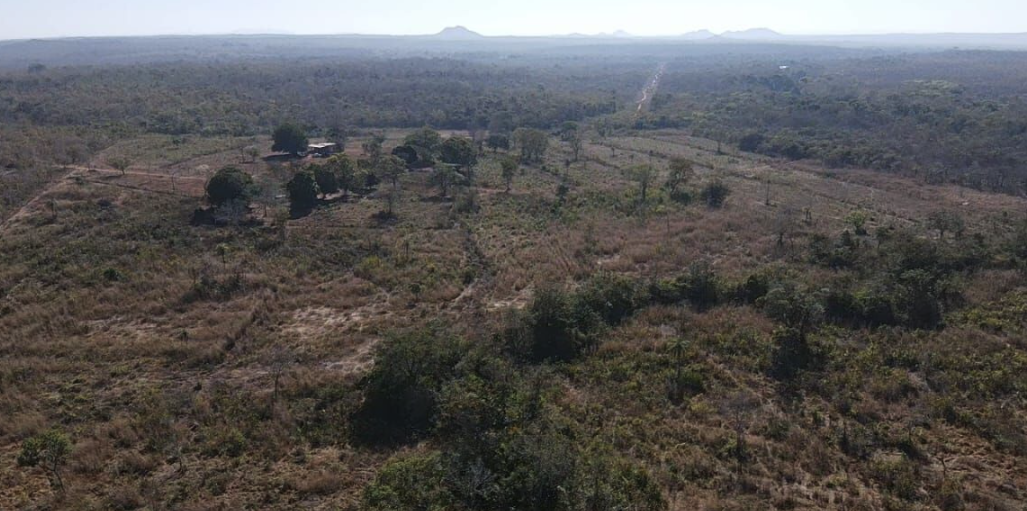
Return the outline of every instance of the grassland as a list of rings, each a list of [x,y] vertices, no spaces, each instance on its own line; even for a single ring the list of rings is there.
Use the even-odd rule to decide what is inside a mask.
[[[507,192],[495,156],[485,155],[476,169],[475,185],[442,200],[423,171],[403,175],[395,221],[379,221],[385,194],[355,195],[320,206],[308,216],[288,220],[284,195],[267,194],[253,204],[262,224],[254,227],[190,226],[207,177],[225,164],[237,165],[279,190],[290,174],[289,165],[245,157],[239,149],[253,145],[269,151],[268,139],[147,136],[118,143],[86,164],[70,168],[0,227],[0,509],[355,509],[366,503],[364,492],[390,463],[439,450],[433,436],[388,449],[354,442],[350,420],[362,399],[359,381],[374,365],[375,351],[395,332],[437,324],[472,342],[486,343],[544,287],[576,289],[599,272],[648,285],[675,279],[702,262],[725,295],[758,274],[816,292],[860,285],[874,269],[818,264],[810,247],[853,229],[854,213],[865,220],[853,251],[884,262],[884,232],[907,231],[939,250],[985,252],[970,270],[954,271],[960,298],[943,308],[943,328],[874,327],[829,321],[809,336],[819,363],[794,380],[771,377],[780,326],[764,304],[722,298],[708,308],[653,301],[604,332],[596,350],[571,362],[522,368],[549,381],[547,402],[582,442],[601,447],[647,471],[668,509],[1021,509],[1027,500],[1027,343],[1027,281],[1004,252],[1027,212],[1026,200],[857,170],[835,171],[744,154],[671,130],[603,137],[590,133],[580,161],[568,164],[571,150],[554,140],[544,165],[523,166]],[[22,440],[52,427],[66,432],[75,444],[64,475],[67,492],[53,490],[44,472],[17,466]],[[695,162],[690,204],[674,200],[659,186],[674,156]],[[638,186],[623,171],[641,163],[661,169],[646,205],[639,207]],[[965,224],[960,235],[939,236],[928,223],[937,211],[957,212]],[[722,181],[731,192],[722,208],[708,208],[697,199],[703,185]],[[694,377],[685,399],[669,397],[667,378],[683,363]],[[124,174],[106,166],[116,156],[134,163]],[[355,137],[346,151],[358,156],[362,139]],[[396,144],[404,132],[388,132],[386,147]],[[677,337],[687,342],[674,356],[669,345]]]

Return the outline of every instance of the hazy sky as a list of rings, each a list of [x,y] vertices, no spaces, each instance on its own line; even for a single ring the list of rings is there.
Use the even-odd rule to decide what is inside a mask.
[[[908,32],[1027,32],[1027,0],[597,0],[511,0],[500,2],[485,0],[309,0],[292,2],[279,0],[0,0],[0,39],[67,36],[230,33],[239,32],[279,32],[301,34],[370,33],[379,34],[423,34],[436,32],[446,26],[460,24],[487,35],[536,35],[609,32],[620,29],[639,35],[672,35],[705,28],[717,32],[765,26],[789,34],[838,34]]]

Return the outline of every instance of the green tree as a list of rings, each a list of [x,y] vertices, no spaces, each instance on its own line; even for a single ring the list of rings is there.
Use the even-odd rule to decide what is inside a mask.
[[[520,151],[522,161],[526,163],[541,163],[548,149],[549,138],[546,133],[539,130],[527,128],[518,128],[513,135],[513,140]]]
[[[441,194],[443,198],[448,197],[449,190],[453,183],[455,182],[458,175],[454,166],[449,164],[442,164],[436,166],[431,177],[431,182],[440,189]]]
[[[326,160],[325,165],[335,176],[338,187],[345,194],[354,189],[356,185],[355,168],[353,161],[348,155],[343,153],[334,155]]]
[[[127,169],[131,166],[131,162],[128,158],[124,157],[115,157],[108,159],[107,163],[113,168],[121,172],[123,176],[127,174]]]
[[[337,177],[330,165],[312,165],[307,169],[312,171],[317,185],[320,192],[326,196],[330,194],[338,192],[340,188]]]
[[[506,187],[508,193],[511,189],[513,180],[519,166],[516,160],[511,157],[507,156],[500,159],[501,175]]]
[[[441,158],[443,162],[461,168],[467,168],[474,164],[476,159],[476,151],[473,143],[470,139],[463,137],[450,137],[441,145]]]
[[[428,127],[424,127],[407,136],[404,140],[404,145],[411,146],[417,149],[421,149],[427,157],[435,157],[440,153],[443,143],[441,135],[436,131]]]
[[[273,151],[282,152],[298,155],[306,151],[309,145],[308,139],[304,130],[292,123],[286,123],[279,126],[274,130],[273,137],[274,142],[272,148]]]
[[[71,443],[67,436],[61,432],[55,429],[34,436],[24,441],[17,461],[20,466],[27,467],[40,467],[45,471],[52,486],[63,492],[65,488],[61,474],[62,469],[71,451]]]
[[[715,180],[708,183],[700,192],[700,198],[711,208],[718,208],[722,207],[727,198],[730,193],[730,189],[721,180]]]
[[[676,157],[670,160],[668,175],[664,186],[671,195],[676,194],[681,186],[687,183],[694,171],[692,162],[684,158]]]
[[[398,189],[398,181],[400,177],[406,173],[407,167],[404,161],[399,157],[390,155],[381,159],[378,163],[377,168],[378,173],[381,179],[391,182],[393,190]]]
[[[510,146],[510,140],[508,136],[503,134],[492,134],[486,139],[486,144],[495,154],[500,149],[505,150],[509,150]]]
[[[319,192],[316,180],[312,172],[305,170],[296,173],[286,186],[293,209],[298,210],[303,210],[311,208],[316,205]]]
[[[927,224],[929,228],[938,231],[940,239],[944,239],[947,232],[955,233],[958,237],[965,228],[965,223],[962,216],[957,212],[949,210],[943,210],[930,213],[927,219]]]
[[[575,127],[576,128],[565,133],[563,139],[567,142],[571,150],[572,156],[572,161],[577,162],[580,158],[580,153],[583,147],[584,141],[584,135],[579,128]]]
[[[383,156],[383,145],[385,138],[380,135],[374,135],[372,138],[362,144],[362,150],[368,157],[372,165],[375,166],[379,163]]]
[[[646,207],[648,195],[648,191],[655,176],[655,169],[649,165],[639,165],[629,169],[626,173],[627,177],[638,184],[639,202],[639,209],[642,210]]]
[[[220,206],[228,202],[241,200],[248,203],[254,190],[252,177],[247,173],[233,166],[229,166],[218,170],[208,182],[206,187],[207,201],[214,206]]]

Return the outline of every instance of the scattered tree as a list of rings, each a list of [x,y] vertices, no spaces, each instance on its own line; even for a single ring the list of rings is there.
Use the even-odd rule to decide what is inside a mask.
[[[503,134],[491,134],[486,141],[486,145],[495,153],[499,150],[509,150],[510,146],[510,140],[508,136]]]
[[[272,148],[273,151],[287,153],[297,155],[304,153],[310,145],[305,131],[295,124],[290,123],[286,123],[279,126],[274,130],[273,137],[274,142]]]
[[[65,488],[61,474],[62,469],[71,451],[71,443],[67,436],[59,431],[54,429],[34,436],[24,441],[17,461],[20,466],[27,467],[40,467],[45,471],[52,486],[62,492]]]
[[[252,176],[232,165],[218,170],[208,182],[206,187],[207,199],[209,203],[215,206],[220,206],[231,201],[241,201],[248,202],[254,192]]]
[[[511,189],[513,180],[516,172],[519,166],[516,160],[511,157],[507,156],[500,159],[501,175],[506,187],[508,193]]]
[[[457,174],[455,167],[449,164],[442,164],[435,167],[431,178],[431,182],[440,189],[441,194],[443,198],[448,197],[449,188],[453,183],[456,180]]]
[[[427,127],[425,127],[409,135],[404,140],[404,145],[422,149],[432,156],[438,155],[441,150],[443,141],[441,135],[436,131]]]
[[[327,165],[311,165],[308,169],[313,173],[317,186],[323,196],[338,192],[340,188],[337,177],[331,166]]]
[[[730,193],[730,189],[721,180],[714,180],[704,186],[700,193],[700,198],[711,208],[718,208],[722,207],[727,197]]]
[[[401,176],[406,173],[407,166],[403,160],[399,157],[390,155],[381,159],[378,164],[377,168],[380,179],[391,182],[393,190],[398,189],[398,181]]]
[[[316,180],[312,172],[305,170],[296,173],[291,180],[287,183],[286,187],[290,197],[290,201],[294,210],[299,211],[308,210],[316,205],[319,192]]]
[[[328,158],[325,163],[325,167],[334,174],[338,188],[345,195],[355,187],[356,183],[354,162],[346,154],[340,153]]]
[[[947,232],[955,233],[957,238],[965,228],[965,223],[962,216],[957,212],[950,210],[942,210],[931,213],[927,219],[928,227],[938,232],[940,239],[944,239]]]
[[[655,169],[649,165],[639,165],[629,169],[626,173],[627,177],[638,184],[639,202],[639,208],[644,209],[647,203],[648,190],[655,176]]]
[[[539,130],[527,128],[518,128],[513,135],[513,141],[520,150],[522,162],[529,163],[541,163],[548,148],[549,139],[545,132]]]
[[[362,149],[364,153],[368,158],[373,166],[377,166],[383,156],[383,144],[386,139],[382,136],[376,134],[370,139],[362,144]]]
[[[456,166],[458,169],[467,168],[474,164],[476,159],[476,151],[473,142],[469,139],[462,137],[450,137],[441,145],[441,158],[444,163]]]
[[[114,157],[107,160],[108,165],[117,170],[121,172],[122,176],[126,175],[127,169],[131,166],[131,162],[128,158],[124,157]]]

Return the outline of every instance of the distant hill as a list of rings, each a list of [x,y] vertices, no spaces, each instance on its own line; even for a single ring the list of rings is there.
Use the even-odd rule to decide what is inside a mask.
[[[726,32],[720,36],[729,39],[753,41],[781,40],[786,38],[785,36],[773,30],[766,28],[756,28],[742,31],[732,31]]]
[[[704,29],[683,34],[679,36],[675,37],[675,39],[697,41],[711,39],[718,37],[717,35],[710,31]]]
[[[463,26],[454,26],[452,27],[448,27],[433,36],[435,39],[458,40],[468,40],[483,39],[486,37]]]

